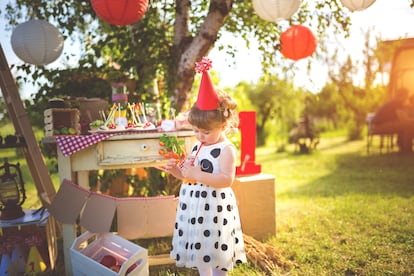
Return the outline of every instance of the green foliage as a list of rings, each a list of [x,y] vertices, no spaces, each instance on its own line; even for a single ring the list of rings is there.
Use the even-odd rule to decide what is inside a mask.
[[[92,171],[89,174],[89,182],[91,190],[108,194],[118,197],[126,197],[130,196],[135,197],[145,197],[167,195],[178,195],[180,185],[180,182],[176,179],[155,168],[138,168],[132,173],[128,170],[124,169]],[[122,185],[125,188],[121,188]]]
[[[346,127],[348,131],[348,138],[351,140],[361,139],[366,122],[367,113],[374,112],[379,105],[384,102],[388,93],[384,84],[377,84],[376,80],[383,69],[384,63],[384,57],[390,55],[396,45],[391,46],[384,51],[380,52],[381,40],[377,38],[377,45],[373,45],[371,37],[371,32],[367,31],[365,35],[365,48],[361,49],[365,59],[361,61],[354,61],[350,55],[341,65],[337,60],[338,49],[326,63],[331,68],[338,68],[329,70],[329,76],[331,83],[327,84],[317,96],[317,100],[321,99],[327,101],[317,108],[312,110],[315,114],[322,115],[326,118],[330,116],[333,123],[338,127]],[[356,83],[357,78],[360,74],[362,70],[364,74],[364,80],[362,85]]]
[[[7,108],[3,97],[0,97],[0,125],[4,125],[9,123],[10,121],[9,117],[7,115]]]
[[[17,78],[19,82],[28,82],[32,80],[38,87],[36,103],[42,98],[50,99],[52,94],[57,94],[55,83],[64,83],[65,75],[58,72],[73,68],[81,76],[88,74],[88,78],[98,78],[115,69],[125,74],[136,82],[136,90],[131,92],[131,100],[144,99],[154,99],[149,90],[155,78],[162,83],[159,96],[161,102],[173,102],[177,111],[181,112],[188,98],[195,73],[193,63],[203,55],[207,55],[211,48],[218,47],[233,57],[237,57],[237,48],[231,42],[221,45],[215,45],[216,41],[227,31],[244,39],[248,46],[251,39],[259,41],[259,50],[263,55],[264,72],[269,72],[272,67],[284,67],[287,73],[288,67],[279,54],[275,55],[275,50],[280,49],[279,34],[289,26],[283,22],[268,22],[258,17],[253,9],[251,1],[240,1],[231,3],[227,0],[211,1],[204,0],[188,3],[188,5],[178,4],[174,1],[151,1],[144,17],[137,23],[124,27],[113,26],[99,19],[93,10],[89,1],[79,1],[75,0],[61,1],[36,0],[35,4],[30,0],[17,0],[8,6],[3,16],[8,20],[8,29],[28,19],[45,19],[58,26],[68,43],[80,44],[79,56],[72,56],[66,52],[64,68],[58,70],[24,64],[16,68],[22,75]],[[317,36],[321,36],[329,30],[337,34],[346,35],[350,24],[349,17],[337,0],[329,0],[310,5],[304,3],[299,11],[289,20],[289,24],[307,24],[315,30]],[[67,89],[68,96],[77,92]],[[325,40],[320,40],[321,50]],[[213,16],[214,24],[209,23]]]
[[[256,116],[257,145],[264,145],[270,133],[275,132],[287,136],[288,129],[297,121],[304,104],[304,95],[303,91],[295,89],[292,83],[286,80],[280,79],[276,76],[264,77],[257,84],[251,84],[243,82],[238,85],[233,93],[234,95],[238,95],[238,99],[242,102],[247,110],[253,110],[257,111]]]

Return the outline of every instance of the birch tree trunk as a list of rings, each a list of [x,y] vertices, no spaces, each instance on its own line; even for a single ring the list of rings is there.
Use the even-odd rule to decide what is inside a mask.
[[[208,12],[203,24],[195,37],[189,36],[189,10],[191,4],[189,0],[176,0],[176,19],[174,25],[174,43],[173,54],[175,57],[176,67],[175,72],[172,72],[176,77],[174,94],[176,103],[177,111],[182,111],[189,103],[189,98],[191,89],[195,75],[195,63],[201,60],[202,56],[207,56],[217,39],[220,28],[224,25],[225,21],[231,10],[233,0],[211,0]],[[214,60],[213,67],[214,69]]]

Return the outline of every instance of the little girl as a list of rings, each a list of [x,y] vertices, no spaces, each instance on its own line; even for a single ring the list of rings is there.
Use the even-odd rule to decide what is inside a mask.
[[[188,121],[192,125],[197,142],[192,149],[190,156],[192,161],[180,164],[170,159],[164,169],[176,177],[185,181],[181,187],[172,244],[171,258],[175,259],[177,266],[182,267],[197,268],[201,276],[210,275],[225,275],[237,265],[246,261],[243,238],[236,199],[231,187],[235,177],[236,157],[236,148],[226,137],[226,129],[237,126],[238,118],[236,111],[237,104],[232,98],[222,93],[218,96],[214,89],[207,71],[211,66],[211,62],[204,57],[201,62],[197,63],[196,70],[203,73],[197,101],[191,109],[189,114]]]

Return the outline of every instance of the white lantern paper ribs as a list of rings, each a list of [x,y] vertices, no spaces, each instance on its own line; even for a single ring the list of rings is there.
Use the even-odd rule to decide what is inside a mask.
[[[257,14],[263,19],[272,22],[285,19],[289,19],[299,8],[302,2],[301,0],[253,0],[253,7]]]
[[[11,40],[12,49],[19,58],[25,62],[36,65],[46,65],[56,60],[61,54],[63,50],[64,41],[63,36],[58,29],[49,23],[43,20],[30,20],[17,26],[12,33]]]
[[[375,1],[376,0],[341,0],[342,5],[349,9],[351,11],[360,11],[365,9],[372,5]]]

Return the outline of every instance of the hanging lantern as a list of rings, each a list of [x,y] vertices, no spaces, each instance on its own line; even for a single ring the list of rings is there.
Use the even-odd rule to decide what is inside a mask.
[[[11,40],[12,49],[19,58],[25,62],[37,65],[46,65],[56,60],[61,54],[63,50],[64,41],[63,36],[58,29],[49,23],[43,20],[31,20],[17,26],[12,33]]]
[[[253,7],[257,14],[263,19],[272,22],[285,19],[289,19],[299,8],[301,4],[302,0],[253,0]]]
[[[315,37],[310,29],[304,26],[300,25],[294,25],[289,28],[284,32],[280,35],[281,48],[281,52],[285,57],[293,60],[297,60],[308,57],[313,54],[316,49],[317,42]]]
[[[103,20],[111,24],[121,26],[129,25],[135,23],[141,19],[147,10],[148,4],[148,0],[120,0],[116,1],[112,0],[91,0],[92,7],[98,16]]]
[[[372,5],[375,1],[376,0],[341,0],[342,5],[349,9],[351,11],[360,11],[365,9]]]

